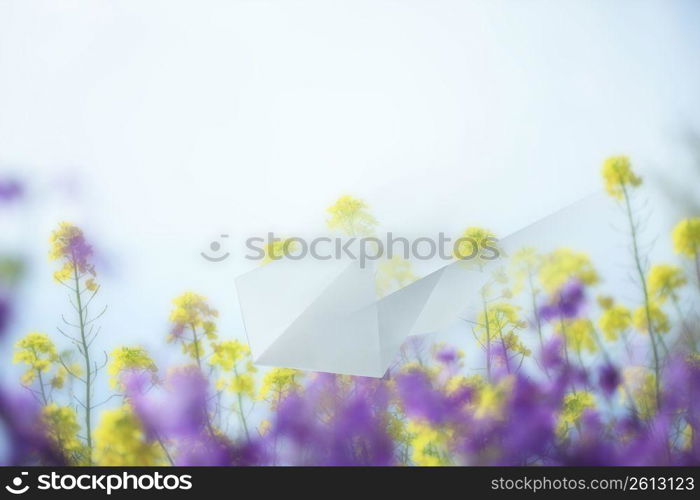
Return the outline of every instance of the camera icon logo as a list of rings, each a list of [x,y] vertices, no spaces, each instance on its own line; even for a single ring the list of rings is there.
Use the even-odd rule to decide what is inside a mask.
[[[11,493],[17,495],[25,493],[29,490],[29,484],[22,487],[23,481],[23,476],[27,476],[29,472],[21,472],[21,475],[16,477],[12,479],[12,486],[8,485],[5,486],[6,490]]]

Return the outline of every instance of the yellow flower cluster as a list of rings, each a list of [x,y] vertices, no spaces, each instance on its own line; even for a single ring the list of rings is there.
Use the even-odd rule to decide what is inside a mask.
[[[258,399],[267,400],[274,407],[282,399],[290,393],[295,391],[301,388],[299,381],[301,377],[302,373],[295,369],[281,368],[274,368],[267,372],[264,377],[258,395]]]
[[[667,333],[670,329],[670,322],[668,317],[657,303],[649,303],[649,318],[653,331],[658,334]],[[640,306],[634,311],[632,319],[633,326],[640,332],[644,333],[648,333],[647,311],[645,306]]]
[[[557,428],[557,435],[564,438],[568,432],[569,428],[577,425],[581,417],[586,409],[594,409],[596,405],[595,397],[591,392],[582,392],[568,393],[564,398],[562,411],[559,417]]]
[[[556,325],[557,332],[563,335],[566,343],[567,347],[572,349],[578,353],[587,352],[592,353],[596,352],[598,348],[595,337],[595,331],[593,323],[589,319],[579,318],[578,319],[566,320]]]
[[[474,405],[474,414],[476,418],[488,418],[486,417],[497,418],[503,415],[502,408],[512,391],[513,381],[512,376],[502,378],[498,383],[486,383],[480,386],[476,394]]]
[[[412,421],[407,424],[406,428],[412,450],[412,460],[416,465],[423,466],[446,466],[451,464],[449,447],[452,441],[452,432],[448,429],[439,429],[422,422],[416,422]]]
[[[610,300],[610,303],[602,302],[603,311],[598,321],[598,326],[607,340],[614,341],[624,332],[630,328],[632,322],[632,318],[630,310],[624,306],[616,304]]]
[[[679,267],[671,265],[660,264],[652,267],[649,272],[647,279],[647,285],[648,291],[652,299],[662,305],[668,298],[675,299],[677,290],[681,288],[687,283],[687,279],[682,271]]]
[[[199,363],[204,356],[204,345],[202,341],[202,336],[211,342],[217,340],[217,329],[214,319],[218,317],[218,311],[209,306],[205,297],[193,292],[187,292],[173,300],[174,309],[170,312],[170,320],[174,325],[174,329],[168,337],[168,342],[181,342],[184,353]],[[186,331],[191,332],[191,337],[182,335]]]
[[[543,258],[534,247],[523,247],[514,253],[511,259],[509,273],[512,279],[512,283],[511,290],[513,294],[519,294],[524,288],[527,283],[528,287],[531,283],[533,288],[532,292],[536,294],[534,279],[539,269],[542,264]]]
[[[60,282],[65,282],[73,279],[86,271],[89,275],[85,282],[86,288],[91,291],[96,291],[98,287],[95,277],[96,275],[94,267],[86,260],[88,255],[81,255],[78,253],[83,252],[89,248],[84,241],[84,236],[82,230],[76,226],[68,222],[61,222],[56,230],[51,233],[50,241],[49,260],[56,260],[63,259],[63,263],[60,269],[54,273],[54,279]],[[75,241],[83,240],[81,245],[75,245]]]
[[[483,258],[482,254],[483,248],[497,248],[497,240],[495,234],[488,229],[476,226],[466,227],[453,250],[453,254],[456,259],[461,259],[466,264],[475,263],[479,265],[484,264],[488,260]]]
[[[700,255],[700,217],[692,217],[680,221],[676,226],[673,231],[672,237],[675,251],[683,255],[693,258],[698,258]]]
[[[348,195],[344,195],[337,199],[335,204],[326,210],[331,215],[327,221],[328,228],[339,231],[350,236],[366,236],[372,234],[377,224],[376,220],[369,211],[369,206],[363,201]]]
[[[284,239],[267,243],[263,248],[264,256],[261,261],[261,265],[265,265],[277,260],[282,259],[285,255],[289,255],[298,249],[298,243],[293,239]]]
[[[42,377],[55,367],[59,360],[57,351],[53,342],[46,334],[38,332],[31,332],[21,339],[15,345],[16,349],[13,358],[13,363],[23,363],[28,366],[21,378],[22,383],[25,385],[31,385],[37,377]],[[51,384],[59,387],[63,385],[63,380],[57,380]],[[62,371],[56,375],[61,379],[65,377]]]
[[[153,379],[157,371],[157,367],[144,348],[140,346],[131,347],[123,346],[113,350],[110,356],[110,361],[107,370],[110,377],[109,381],[112,388],[120,386],[119,377],[122,372],[130,370],[146,371],[151,372]]]
[[[209,364],[220,369],[224,372],[229,372],[232,376],[222,376],[217,383],[218,390],[227,390],[235,394],[244,395],[252,397],[255,391],[255,379],[254,375],[257,370],[250,357],[250,348],[246,345],[236,339],[218,342],[212,344],[213,353],[209,360]]]
[[[77,415],[74,408],[66,406],[59,406],[53,402],[42,409],[42,420],[46,428],[47,435],[57,448],[61,450],[73,465],[82,465],[81,461],[84,459],[84,446],[78,438],[78,433],[80,430],[80,426],[77,422]]]
[[[375,283],[378,296],[383,297],[411,283],[417,279],[413,272],[409,261],[399,257],[395,256],[393,258],[381,261],[377,269]]]
[[[619,388],[623,398],[626,400],[631,396],[641,418],[646,419],[652,416],[656,411],[656,387],[655,383],[656,379],[655,375],[652,371],[640,366],[627,367],[623,371],[623,377],[624,385]]]
[[[102,412],[99,425],[94,432],[94,451],[93,455],[96,466],[160,466],[167,465],[166,458],[162,449],[158,443],[148,441],[138,419],[128,405],[124,405],[118,408]]]
[[[477,321],[479,325],[475,328],[481,335],[481,343],[485,345],[489,339],[492,342],[503,342],[508,350],[528,357],[532,352],[520,340],[517,333],[522,329],[527,327],[527,323],[521,319],[519,315],[520,311],[519,307],[506,302],[499,302],[490,305],[483,311],[479,314]]]
[[[606,190],[609,195],[619,200],[623,199],[625,190],[629,187],[636,187],[642,184],[642,179],[635,174],[632,169],[630,159],[626,156],[614,156],[605,160],[602,169],[602,174],[604,181]]]
[[[206,297],[197,294],[193,292],[186,292],[172,301],[175,308],[171,311],[170,318],[171,322],[197,328],[205,325],[210,322],[210,318],[214,318],[218,317],[218,312],[210,307],[207,303]]]
[[[598,275],[591,262],[589,257],[584,253],[575,251],[567,248],[562,248],[556,250],[545,256],[539,271],[539,279],[542,285],[548,293],[553,293],[557,291],[566,283],[572,279],[576,279],[586,285],[595,285],[599,280]]]

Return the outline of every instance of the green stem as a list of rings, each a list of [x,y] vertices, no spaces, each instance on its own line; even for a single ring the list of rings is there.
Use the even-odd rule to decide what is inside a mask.
[[[689,350],[693,352],[697,352],[697,346],[696,341],[691,330],[686,323],[682,313],[679,305],[678,300],[675,294],[671,293],[670,295],[673,306],[677,316],[681,324],[682,329],[687,341]]]
[[[488,310],[485,294],[482,288],[482,299],[484,315],[485,326],[486,332],[486,357],[487,379],[489,382],[491,379],[491,366],[490,345],[491,341],[490,336],[490,328]]]
[[[655,397],[658,409],[660,406],[660,367],[659,356],[653,327],[651,317],[651,312],[649,296],[644,270],[642,266],[641,261],[637,238],[637,229],[634,222],[629,196],[626,186],[621,182],[632,241],[634,258],[636,267],[639,277],[643,292],[647,326],[654,360],[655,382]]]
[[[43,379],[42,375],[41,370],[37,369],[38,378],[40,387],[40,391],[42,399],[44,406],[48,406],[48,399],[46,395]]]
[[[536,324],[540,347],[543,351],[544,346],[541,321],[540,316],[537,309],[537,305],[536,292],[532,279],[532,275],[528,270],[528,279],[529,285],[532,304],[532,312],[534,316]]]
[[[244,431],[247,440],[250,441],[250,436],[248,427],[244,412],[242,395],[239,390],[237,394],[237,399],[240,417],[241,421]],[[234,365],[234,375],[238,378],[237,368]]]
[[[85,378],[85,417],[87,450],[87,461],[88,465],[92,465],[92,451],[91,400],[92,387],[91,386],[92,372],[89,352],[89,348],[85,332],[85,322],[80,291],[80,282],[78,274],[77,264],[74,258],[73,266],[75,285],[75,293],[79,319],[80,339],[82,347],[82,353],[85,360],[86,371]]]
[[[163,451],[167,459],[171,466],[174,466],[175,464],[162,439],[158,436],[156,439]]]
[[[194,324],[191,324],[191,327],[193,335],[193,343],[195,354],[195,359],[200,370],[201,370],[202,366],[201,365],[201,356],[199,348],[199,340],[196,332],[196,328]]]

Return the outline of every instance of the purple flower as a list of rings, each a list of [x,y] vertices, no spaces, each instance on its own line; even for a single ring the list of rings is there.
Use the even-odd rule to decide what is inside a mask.
[[[565,363],[563,350],[564,342],[560,336],[555,336],[550,340],[549,340],[543,345],[540,357],[543,365],[546,370],[561,368]]]
[[[390,465],[394,463],[394,443],[387,429],[389,396],[384,381],[355,376],[348,381],[329,374],[318,374],[306,388],[303,395],[292,393],[280,402],[272,427],[265,438],[274,464],[343,466],[354,465]]]
[[[71,238],[68,244],[67,251],[71,256],[79,270],[83,272],[87,271],[94,274],[94,270],[90,262],[94,252],[92,246],[88,244],[82,232],[80,232]]]
[[[24,192],[24,187],[18,181],[10,179],[11,180],[0,180],[0,202],[11,202],[23,196]]]
[[[395,377],[398,394],[406,414],[409,418],[428,421],[433,424],[441,424],[447,421],[451,416],[452,406],[446,395],[435,388],[427,374],[418,370],[413,370]]]
[[[29,394],[10,393],[0,386],[0,443],[4,443],[0,453],[0,465],[65,465],[65,460],[47,437],[44,426],[41,420],[41,408]]]
[[[151,375],[142,371],[133,371],[124,374],[122,379],[127,397],[142,423],[147,434],[151,439],[160,438],[188,439],[200,436],[204,431],[208,420],[207,399],[207,381],[196,367],[188,367],[171,372],[168,376],[164,387],[148,387],[151,382]]]
[[[435,359],[441,363],[448,365],[452,365],[456,363],[459,359],[459,355],[457,349],[451,346],[445,345],[440,345],[435,352]]]
[[[546,321],[563,318],[570,319],[578,316],[585,303],[585,290],[583,285],[579,280],[573,279],[568,282],[556,293],[551,297],[547,304],[540,307],[539,312],[540,317]]]
[[[600,387],[605,395],[609,397],[613,394],[619,385],[621,380],[620,374],[616,367],[611,364],[607,363],[600,368],[598,381]]]
[[[0,337],[4,333],[9,324],[10,314],[10,304],[8,299],[0,294]]]

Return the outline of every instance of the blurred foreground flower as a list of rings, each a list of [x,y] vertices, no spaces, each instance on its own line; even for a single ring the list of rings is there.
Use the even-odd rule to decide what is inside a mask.
[[[0,180],[0,203],[7,202],[11,202],[16,200],[20,198],[24,195],[24,186],[18,181],[11,179]]]

